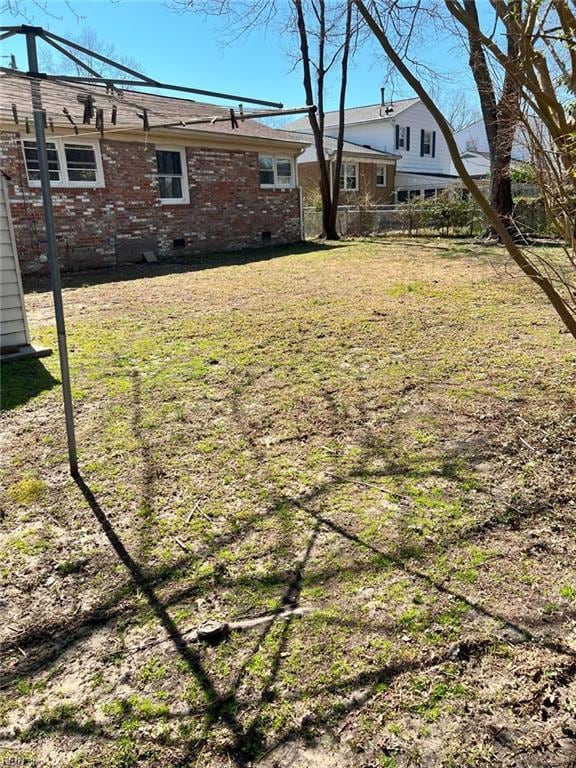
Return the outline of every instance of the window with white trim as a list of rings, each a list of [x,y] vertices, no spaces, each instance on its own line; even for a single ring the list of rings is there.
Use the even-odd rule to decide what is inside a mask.
[[[422,155],[431,155],[432,149],[432,131],[423,130],[422,147]]]
[[[406,148],[406,127],[402,126],[398,126],[398,146],[397,148],[401,149]]]
[[[477,145],[475,139],[467,139],[466,142],[466,151],[477,151]]]
[[[340,190],[347,191],[357,191],[358,187],[357,165],[353,163],[342,163],[340,174]]]
[[[376,168],[376,187],[386,187],[386,165],[377,165]]]
[[[189,191],[186,173],[186,157],[184,148],[164,147],[156,146],[156,160],[158,187],[160,202],[166,204],[189,203]]]
[[[294,187],[294,176],[293,161],[291,157],[286,157],[266,155],[259,155],[259,172],[260,186],[266,188],[290,188]]]
[[[77,139],[69,140],[55,138],[46,142],[48,165],[51,186],[58,187],[104,187],[104,181],[99,144],[97,141]],[[30,186],[40,186],[40,173],[37,146],[35,141],[25,139],[22,143],[27,175]]]

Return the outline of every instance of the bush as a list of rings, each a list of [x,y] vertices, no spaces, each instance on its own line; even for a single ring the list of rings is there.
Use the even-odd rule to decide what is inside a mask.
[[[477,213],[474,202],[448,190],[442,192],[435,198],[411,201],[402,205],[404,229],[406,229],[409,235],[420,229],[431,229],[444,236],[460,234],[467,230],[472,234]]]
[[[517,183],[537,184],[537,176],[536,171],[533,166],[527,163],[524,163],[511,168],[510,175],[512,182]]]

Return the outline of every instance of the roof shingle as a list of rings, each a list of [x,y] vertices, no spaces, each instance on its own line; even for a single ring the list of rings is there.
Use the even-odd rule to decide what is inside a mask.
[[[128,90],[110,92],[103,86],[48,80],[39,80],[43,105],[48,120],[52,120],[54,125],[73,128],[64,111],[66,109],[75,123],[82,128],[85,98],[91,95],[95,108],[104,109],[104,125],[106,134],[119,133],[143,129],[142,112],[146,110],[151,130],[169,123],[183,123],[201,118],[209,122],[194,125],[176,125],[173,130],[219,134],[272,141],[279,141],[307,145],[307,141],[295,137],[287,138],[284,133],[268,126],[256,119],[240,121],[237,104],[234,111],[239,127],[233,130],[230,122],[210,122],[214,117],[226,117],[230,115],[230,108],[195,101],[188,99]],[[5,73],[0,73],[0,122],[5,125],[14,124],[13,109],[14,104],[21,124],[33,115],[29,77],[20,73]],[[111,123],[113,105],[117,107],[117,125]]]
[[[391,119],[412,106],[418,102],[419,98],[412,98],[397,101],[382,105],[381,103],[349,108],[345,110],[345,121],[347,125],[379,119]],[[287,126],[288,130],[293,130],[298,132],[309,130],[309,125],[308,118],[304,117],[291,122]],[[339,112],[338,110],[325,113],[325,127],[337,125],[339,117]],[[386,114],[385,110],[391,106],[393,107],[393,112]]]

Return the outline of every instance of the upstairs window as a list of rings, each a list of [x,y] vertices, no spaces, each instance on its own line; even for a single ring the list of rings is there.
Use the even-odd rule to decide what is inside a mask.
[[[466,144],[466,151],[477,151],[477,145],[475,140],[473,139],[467,139]]]
[[[185,149],[179,148],[157,147],[156,152],[157,176],[160,201],[167,204],[172,203],[185,203],[189,202],[189,194],[185,170]]]
[[[423,155],[431,155],[432,133],[433,132],[424,130],[423,133],[422,147],[422,151]]]
[[[436,147],[436,132],[422,129],[420,139],[420,156],[422,157],[426,156],[435,157]]]
[[[356,164],[346,163],[342,163],[340,174],[340,185],[339,183],[340,190],[347,191],[357,191],[357,168]]]
[[[396,137],[395,144],[397,150],[403,150],[407,152],[410,151],[410,128],[408,127],[396,125]]]
[[[68,142],[63,139],[54,139],[46,143],[49,173],[51,186],[72,187],[99,187],[104,186],[104,180],[98,143],[76,140]],[[23,140],[23,148],[28,180],[31,186],[38,186],[40,182],[40,175],[37,146],[35,141]]]
[[[294,181],[293,160],[289,157],[279,157],[264,155],[259,156],[259,172],[260,186],[266,188],[290,188],[294,186]]]
[[[386,187],[386,165],[380,165],[376,167],[376,187]]]

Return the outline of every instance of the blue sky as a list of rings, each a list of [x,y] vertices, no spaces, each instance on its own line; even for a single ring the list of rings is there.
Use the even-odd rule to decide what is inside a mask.
[[[299,65],[293,68],[289,54],[290,40],[275,30],[260,31],[223,46],[219,20],[207,20],[193,12],[179,13],[172,11],[164,4],[150,0],[135,2],[128,0],[70,0],[70,6],[83,18],[78,19],[65,2],[47,2],[48,15],[27,2],[27,6],[34,14],[32,22],[63,36],[77,36],[85,26],[92,28],[100,39],[114,45],[117,53],[136,59],[149,76],[165,81],[206,89],[283,102],[287,106],[300,106],[304,102]],[[349,77],[348,106],[377,103],[384,77],[382,64],[375,44],[366,44],[356,57]],[[447,80],[437,83],[444,91],[466,87],[471,82],[461,74],[467,70],[465,59],[454,48],[454,43],[435,39],[423,55],[434,68],[447,74]],[[20,70],[27,68],[24,43],[13,38],[3,44],[2,55],[15,53]],[[406,84],[397,83],[393,90],[389,88],[386,97],[397,99],[413,95]],[[326,108],[337,107],[337,88],[328,89]],[[3,16],[2,24],[29,23],[26,19]]]

